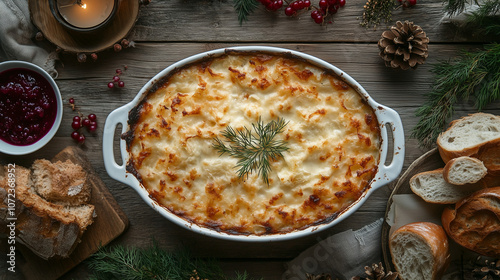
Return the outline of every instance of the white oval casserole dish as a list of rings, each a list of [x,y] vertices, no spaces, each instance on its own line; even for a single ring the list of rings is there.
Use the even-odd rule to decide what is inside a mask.
[[[213,237],[229,240],[259,242],[285,240],[302,237],[317,231],[329,228],[339,223],[357,210],[375,190],[396,179],[399,175],[402,169],[404,161],[404,133],[401,119],[397,112],[374,101],[359,83],[338,68],[320,59],[303,53],[281,48],[257,46],[246,46],[221,49],[201,53],[182,60],[166,68],[151,79],[131,102],[111,112],[106,120],[103,138],[103,156],[106,170],[112,178],[128,185],[135,189],[145,202],[167,219],[181,226],[196,232]],[[129,112],[138,105],[154,84],[174,71],[186,65],[195,63],[210,57],[220,56],[229,52],[259,52],[278,55],[291,55],[311,63],[319,67],[330,70],[359,93],[373,110],[377,118],[380,129],[381,144],[380,149],[380,156],[377,173],[367,189],[359,199],[342,212],[334,219],[327,223],[307,227],[307,228],[286,233],[267,235],[237,235],[218,231],[192,223],[176,215],[160,205],[150,197],[148,192],[134,175],[126,171],[126,166],[130,156],[127,150],[125,139],[120,139],[120,149],[122,161],[121,165],[116,163],[114,155],[114,137],[116,127],[121,124],[123,133],[129,130],[128,124]],[[385,164],[388,157],[392,157],[391,163]],[[389,148],[390,137],[394,145]],[[385,129],[388,124],[390,129]]]

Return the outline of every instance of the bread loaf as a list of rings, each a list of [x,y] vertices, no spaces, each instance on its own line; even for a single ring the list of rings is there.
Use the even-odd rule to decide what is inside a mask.
[[[481,190],[464,199],[456,204],[454,208],[445,208],[442,214],[442,223],[445,230],[450,237],[457,243],[464,247],[483,255],[498,258],[500,257],[500,187],[494,187]]]
[[[87,175],[81,166],[74,164],[68,160],[64,162],[58,161],[54,163],[44,159],[38,159],[40,160],[35,160],[32,166],[32,180],[37,193],[48,201],[60,203],[66,205],[81,205],[89,202],[91,197],[90,186],[87,180]]]
[[[478,190],[484,188],[484,185],[480,182],[473,184],[468,184],[460,186],[451,184],[445,181],[443,174],[443,168],[419,173],[411,178],[409,182],[411,190],[417,195],[427,202],[439,204],[452,204],[457,202]]]
[[[457,158],[451,159],[445,166],[443,170],[443,176],[446,182],[456,185],[461,185],[477,183],[479,181],[484,177],[485,177],[488,171],[483,162],[478,159],[466,156],[462,156]]]
[[[406,225],[396,230],[391,236],[389,242],[390,253],[396,270],[399,274],[400,279],[405,280],[439,280],[449,265],[449,246],[446,234],[442,227],[433,223],[425,222],[418,222]]]
[[[73,196],[67,196],[72,205],[64,201],[64,197],[59,197],[57,201],[51,202],[42,197],[37,191],[35,186],[41,182],[35,181],[38,177],[32,175],[29,169],[19,166],[15,166],[15,204],[16,230],[16,239],[19,243],[23,244],[37,255],[44,259],[59,258],[64,258],[68,257],[78,244],[86,228],[93,222],[94,215],[94,206],[89,204],[74,205]],[[4,175],[0,177],[0,232],[6,233],[7,227],[3,225],[7,222],[7,217],[13,217],[8,214],[9,197],[7,195],[9,187],[6,176],[5,167],[0,167]],[[51,189],[64,188],[64,186],[55,186],[51,185],[46,188]]]
[[[456,120],[452,122],[449,128],[438,136],[437,143],[439,152],[444,162],[446,163],[453,158],[464,156],[469,156],[477,158],[483,161],[488,169],[492,168],[499,170],[500,165],[498,161],[498,157],[494,158],[490,158],[494,166],[490,166],[489,160],[483,160],[482,157],[489,157],[492,153],[500,156],[500,116],[496,116],[491,114],[481,113],[476,113]]]

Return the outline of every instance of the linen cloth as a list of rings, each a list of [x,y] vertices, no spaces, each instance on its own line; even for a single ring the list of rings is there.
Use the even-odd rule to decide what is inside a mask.
[[[313,274],[329,273],[333,279],[350,280],[352,276],[363,275],[365,266],[370,266],[374,263],[382,262],[381,233],[383,219],[381,218],[362,228],[354,231],[348,230],[331,236],[325,239],[320,241],[315,245],[307,249],[294,259],[287,264],[287,270],[283,275],[282,280],[306,280],[306,273]]]
[[[37,31],[34,25],[31,23],[29,9],[27,0],[0,0],[0,60],[19,60],[31,62],[45,69],[55,79],[58,74],[55,68],[55,63],[58,58],[58,54],[54,51],[50,53],[42,47],[35,44],[34,39]]]

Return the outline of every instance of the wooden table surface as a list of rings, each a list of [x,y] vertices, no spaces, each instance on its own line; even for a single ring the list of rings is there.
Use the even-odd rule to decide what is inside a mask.
[[[240,25],[231,0],[153,0],[149,5],[141,8],[139,18],[129,37],[136,45],[117,53],[110,50],[100,53],[97,62],[78,63],[73,54],[63,54],[57,68],[59,75],[56,81],[66,103],[69,98],[74,98],[80,111],[85,114],[94,113],[98,116],[99,132],[94,136],[88,136],[83,147],[92,164],[130,220],[129,229],[112,243],[130,246],[148,246],[154,237],[163,248],[172,249],[184,246],[190,249],[195,256],[219,258],[226,272],[247,270],[252,276],[268,279],[280,279],[285,269],[284,264],[318,241],[330,235],[350,229],[357,229],[384,216],[387,200],[391,192],[390,185],[377,190],[361,208],[350,217],[331,229],[303,238],[284,242],[262,243],[239,243],[210,238],[189,231],[169,222],[144,203],[133,189],[110,178],[104,167],[102,152],[102,132],[107,115],[115,109],[131,101],[145,83],[161,70],[179,60],[204,51],[225,47],[247,45],[277,46],[303,52],[325,60],[345,71],[361,84],[376,101],[396,110],[402,118],[406,140],[405,168],[427,150],[418,147],[417,141],[408,137],[418,120],[414,111],[423,103],[432,83],[431,63],[458,55],[460,50],[481,47],[485,40],[466,33],[449,24],[439,24],[444,12],[441,1],[419,0],[417,5],[411,8],[395,10],[391,26],[398,20],[409,20],[421,26],[430,39],[429,57],[426,63],[415,70],[404,71],[387,68],[378,54],[377,40],[388,26],[384,24],[376,29],[359,26],[365,0],[349,0],[334,18],[334,23],[321,26],[314,23],[307,12],[293,18],[285,17],[283,10],[276,13],[267,11],[261,6],[250,16],[248,21]],[[70,123],[75,113],[65,107],[62,124],[55,138],[44,149],[29,155],[16,157],[0,154],[2,161],[26,163],[41,157],[50,158],[68,145],[76,145],[70,137],[72,130]],[[107,87],[117,68],[128,67],[121,77],[126,84],[124,88],[111,90]],[[64,279],[82,279],[90,272],[84,263],[65,274]],[[462,116],[475,111],[471,103],[460,103],[454,117]],[[499,103],[487,107],[485,111],[500,115]]]

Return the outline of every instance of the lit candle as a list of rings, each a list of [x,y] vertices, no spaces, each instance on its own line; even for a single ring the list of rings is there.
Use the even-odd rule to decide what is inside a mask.
[[[112,14],[115,2],[114,0],[57,0],[57,8],[62,18],[69,24],[79,28],[91,28],[97,26],[107,20],[110,15]]]

